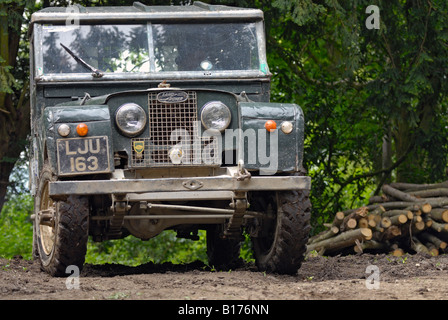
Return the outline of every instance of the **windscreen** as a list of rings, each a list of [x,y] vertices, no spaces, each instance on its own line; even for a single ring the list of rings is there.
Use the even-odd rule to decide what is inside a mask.
[[[155,72],[166,71],[238,70],[257,70],[259,66],[258,50],[255,24],[232,23],[234,24],[222,23],[224,24],[193,24],[189,25],[173,24],[169,25],[159,24],[152,25],[155,61]]]
[[[42,74],[78,73],[90,73],[89,69],[86,64],[105,73],[128,73],[212,71],[259,70],[260,65],[255,23],[216,23],[214,24],[160,24],[120,25],[42,26]]]

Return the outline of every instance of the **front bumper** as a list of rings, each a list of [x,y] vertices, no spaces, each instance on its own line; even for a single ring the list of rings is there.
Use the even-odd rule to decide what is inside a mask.
[[[60,181],[50,182],[49,191],[51,197],[56,197],[72,195],[127,195],[130,200],[173,200],[177,199],[186,200],[190,199],[194,200],[219,199],[231,198],[235,192],[265,191],[300,190],[309,190],[311,187],[311,178],[306,176],[253,176],[244,180],[239,181],[236,176],[229,174],[218,176],[186,178],[180,178],[120,179],[100,180],[78,181]]]

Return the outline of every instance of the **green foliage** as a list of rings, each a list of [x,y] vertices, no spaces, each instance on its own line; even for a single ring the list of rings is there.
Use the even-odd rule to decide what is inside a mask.
[[[205,232],[200,232],[200,241],[194,241],[186,239],[180,239],[176,238],[176,233],[168,230],[147,241],[143,241],[137,238],[130,236],[120,240],[111,240],[99,243],[89,242],[86,258],[86,262],[94,264],[115,263],[119,263],[133,266],[148,262],[161,263],[167,262],[176,263],[189,263],[198,260],[207,263],[205,239]]]
[[[7,258],[11,258],[16,255],[20,255],[26,259],[31,259],[32,255],[32,231],[33,227],[30,217],[33,211],[33,198],[27,194],[25,194],[12,196],[4,206],[1,212],[0,219],[0,257]]]
[[[88,244],[88,249],[86,257],[86,263],[96,264],[117,263],[134,266],[149,262],[157,263],[158,264],[168,262],[176,264],[190,263],[196,261],[201,261],[205,264],[209,264],[206,251],[206,232],[202,230],[199,231],[199,240],[195,241],[176,237],[176,232],[167,229],[157,236],[151,239],[146,241],[130,236],[120,240],[111,240],[97,243],[90,241]],[[253,262],[251,241],[246,234],[246,238],[242,245],[240,257],[247,262]]]
[[[326,10],[324,6],[320,4],[315,3],[311,0],[299,0],[295,3],[291,1],[285,0],[277,0],[272,2],[272,5],[279,8],[286,13],[286,19],[290,19],[294,21],[297,25],[302,26],[309,22],[316,20],[318,15],[324,13]]]
[[[14,92],[12,88],[15,86],[15,80],[14,76],[10,73],[11,67],[9,66],[4,66],[0,65],[0,92],[8,93],[12,93]],[[0,56],[0,63],[1,65],[4,61]]]

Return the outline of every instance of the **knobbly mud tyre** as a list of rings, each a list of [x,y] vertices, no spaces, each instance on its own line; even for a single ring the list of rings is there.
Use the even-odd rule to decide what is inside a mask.
[[[261,234],[257,237],[253,237],[253,246],[256,263],[259,270],[273,273],[284,274],[296,274],[303,261],[310,230],[310,218],[311,204],[308,190],[301,190],[299,191],[285,191],[266,194],[260,200],[263,206],[273,218],[263,220],[259,226],[262,230]]]
[[[41,174],[35,199],[35,206],[34,210],[35,216],[33,228],[33,257],[40,260],[41,268],[46,272],[53,276],[67,276],[66,268],[71,265],[76,265],[81,271],[83,266],[87,249],[88,233],[89,204],[87,197],[70,195],[66,200],[54,201],[49,197],[49,182],[54,179],[48,165],[45,165]],[[54,213],[51,225],[42,225],[38,216],[38,211],[51,209]]]
[[[242,265],[242,260],[240,257],[241,242],[236,239],[222,239],[221,234],[223,229],[221,225],[212,226],[207,229],[206,239],[207,247],[207,253],[209,266],[218,270],[225,271],[237,268]]]

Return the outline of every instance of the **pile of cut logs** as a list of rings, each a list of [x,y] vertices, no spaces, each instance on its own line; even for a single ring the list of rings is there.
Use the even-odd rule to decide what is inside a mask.
[[[408,253],[426,253],[434,256],[447,251],[448,235],[448,181],[435,184],[423,184],[391,183],[382,187],[382,195],[370,198],[368,205],[358,208],[336,213],[333,222],[325,225],[327,229],[310,238],[308,242],[307,255],[313,252],[323,255],[328,255],[369,252],[388,253],[398,256]]]

